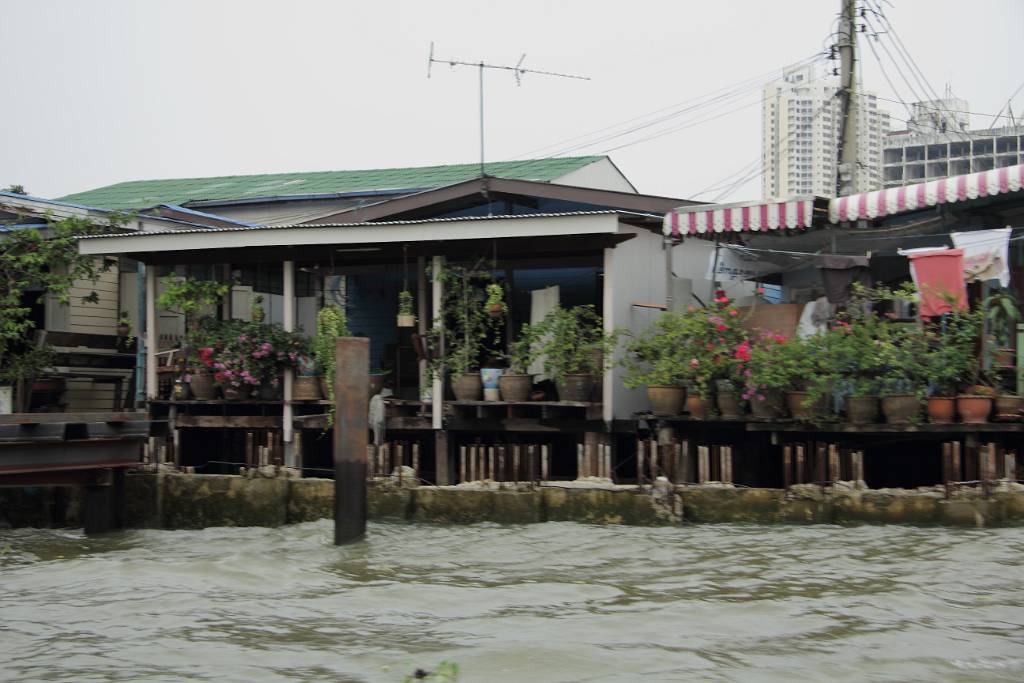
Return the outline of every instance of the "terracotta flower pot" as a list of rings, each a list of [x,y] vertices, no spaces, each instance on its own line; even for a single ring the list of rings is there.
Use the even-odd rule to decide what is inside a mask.
[[[920,415],[921,403],[918,397],[914,395],[896,395],[883,397],[881,401],[882,410],[887,422],[893,424],[907,424],[912,422]]]
[[[482,381],[478,372],[455,375],[451,377],[451,384],[453,393],[457,401],[477,401],[481,400],[482,392]]]
[[[992,410],[993,399],[989,396],[971,395],[959,395],[956,400],[957,410],[963,423],[970,424],[980,424],[988,422],[988,417]]]
[[[235,387],[228,385],[222,387],[222,392],[225,400],[233,401],[242,400],[248,397],[246,389],[246,386],[240,387]]]
[[[414,315],[410,315],[398,314],[397,317],[397,327],[402,328],[411,328],[415,326],[415,322],[416,320]]]
[[[855,424],[871,424],[877,421],[878,417],[880,404],[879,397],[875,396],[849,396],[846,401],[846,415],[849,422]]]
[[[733,391],[718,391],[716,394],[716,405],[721,417],[728,419],[733,419],[740,418],[743,413],[739,392]]]
[[[589,401],[593,392],[593,388],[595,383],[594,376],[589,374],[567,374],[561,382],[555,383],[560,401],[583,402]]]
[[[685,387],[671,386],[648,386],[646,390],[651,412],[655,415],[671,416],[680,414],[686,401],[687,391]]]
[[[1020,421],[1021,417],[1021,409],[1024,408],[1024,397],[1013,395],[997,395],[994,401],[994,420],[1000,422],[1013,422]]]
[[[504,315],[505,311],[505,307],[502,303],[498,302],[499,303],[492,303],[487,305],[487,312],[490,317],[494,318],[498,318]]]
[[[750,404],[751,412],[755,418],[764,419],[777,419],[782,417],[786,414],[785,397],[782,392],[775,390],[766,390],[750,398]]]
[[[690,394],[685,401],[686,410],[692,418],[702,420],[707,418],[708,410],[707,400],[699,396]]]
[[[532,376],[528,374],[502,374],[498,381],[500,393],[503,400],[509,402],[524,402],[529,400],[532,387]]]
[[[805,420],[820,415],[824,415],[827,405],[827,398],[824,396],[820,397],[812,404],[804,406],[810,395],[809,392],[797,391],[793,391],[786,394],[787,405],[791,416],[795,419],[801,419]]]
[[[294,380],[292,390],[292,398],[295,400],[318,400],[323,398],[320,386],[320,376],[297,376]]]
[[[955,421],[956,409],[956,399],[953,397],[938,397],[934,396],[928,398],[927,405],[927,411],[930,422],[940,424],[952,423]]]
[[[191,393],[195,400],[214,400],[216,388],[211,373],[204,371],[199,371],[191,374],[190,389]]]
[[[260,400],[272,401],[281,400],[283,397],[283,382],[279,381],[276,386],[268,380],[261,383],[258,390],[258,393]]]

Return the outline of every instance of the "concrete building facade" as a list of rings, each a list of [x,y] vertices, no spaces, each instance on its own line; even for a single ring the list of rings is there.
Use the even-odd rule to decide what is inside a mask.
[[[883,154],[883,187],[891,187],[934,180],[941,178],[1011,166],[1024,162],[1024,126],[1017,125],[992,129],[968,130],[965,119],[962,128],[946,126],[944,132],[937,126],[928,127],[916,125],[907,130],[890,133],[886,138]],[[959,100],[943,101],[943,110],[948,111],[951,104],[958,104],[960,112],[967,112],[966,102]],[[935,105],[930,102],[917,105]]]
[[[809,65],[785,71],[781,80],[770,83],[763,89],[762,106],[762,196],[767,199],[779,197],[816,195],[828,197],[835,196],[841,125],[841,101],[836,95],[838,88],[834,78],[822,76],[815,66]],[[878,108],[876,95],[862,91],[859,103],[859,168],[857,186],[860,191],[878,188],[881,184],[881,164],[883,140],[889,129],[889,114]]]

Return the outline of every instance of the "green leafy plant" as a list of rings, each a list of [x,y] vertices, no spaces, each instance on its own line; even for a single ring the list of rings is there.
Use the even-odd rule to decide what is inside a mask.
[[[336,368],[336,338],[351,336],[348,326],[346,313],[341,307],[334,305],[327,305],[319,311],[317,317],[317,329],[313,344],[313,352],[327,383],[329,398],[334,403],[334,379]]]
[[[628,388],[643,386],[684,386],[690,373],[691,343],[695,340],[694,312],[665,312],[641,334],[631,339],[625,346],[626,353],[621,362],[627,373],[622,383]]]
[[[35,326],[30,303],[33,297],[40,301],[47,297],[60,304],[69,304],[73,285],[94,282],[112,266],[112,261],[78,253],[76,236],[114,232],[123,224],[123,217],[113,215],[106,224],[96,225],[82,218],[69,218],[52,222],[43,230],[31,228],[7,231],[0,238],[0,381],[15,382],[32,378],[49,363],[48,347],[38,347],[29,338]],[[80,298],[82,303],[97,303],[99,299],[95,290]]]
[[[454,375],[471,373],[478,369],[482,358],[502,355],[498,347],[504,318],[492,318],[486,314],[484,303],[487,297],[487,285],[493,284],[493,276],[489,271],[481,270],[478,264],[472,267],[453,265],[446,266],[438,274],[444,292],[442,309],[443,325],[434,327],[427,338],[432,354],[431,371],[441,374],[447,372]]]
[[[262,305],[264,301],[264,297],[261,295],[257,295],[253,298],[251,310],[251,317],[254,322],[263,322],[265,318],[265,311]]]
[[[206,307],[219,303],[232,287],[229,283],[210,280],[202,280],[190,277],[181,278],[172,274],[161,279],[165,291],[156,299],[157,306],[166,310],[182,314],[185,318],[186,329],[191,329],[197,322],[196,316]]]
[[[412,293],[407,290],[402,290],[398,296],[398,316],[413,316],[413,306],[414,302]]]
[[[985,313],[985,317],[998,344],[1002,347],[1012,347],[1015,337],[1017,323],[1021,321],[1021,314],[1015,297],[1007,292],[997,292],[986,297],[981,304]]]
[[[501,284],[492,282],[486,285],[486,296],[485,307],[490,315],[503,315],[507,313],[507,305],[504,301],[504,289]]]
[[[814,368],[814,357],[810,352],[810,345],[799,337],[789,338],[770,332],[763,332],[750,344],[749,355],[744,372],[743,393],[742,397],[746,400],[763,400],[767,392],[785,392],[794,390],[807,378]]]
[[[192,370],[205,369],[213,374],[214,381],[226,388],[249,389],[266,385],[279,387],[283,370],[298,367],[301,358],[309,353],[309,342],[299,333],[285,331],[281,325],[237,320],[222,321],[210,318],[200,320],[196,329],[187,333],[188,346],[192,351],[187,363]]]
[[[524,324],[515,340],[510,344],[508,353],[504,356],[508,366],[509,374],[528,374],[530,366],[536,358],[535,348],[539,339],[535,326]]]
[[[557,383],[564,381],[566,375],[579,374],[601,375],[604,370],[604,358],[610,357],[621,331],[605,334],[602,319],[591,304],[569,308],[557,307],[551,310],[542,321],[533,326],[532,333],[536,335],[535,353],[543,359],[545,374]]]

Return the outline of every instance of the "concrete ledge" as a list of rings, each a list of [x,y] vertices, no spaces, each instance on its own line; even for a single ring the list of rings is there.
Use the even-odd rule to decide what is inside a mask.
[[[214,526],[256,526],[275,527],[287,523],[287,505],[289,490],[287,479],[246,478],[230,475],[201,475],[163,474],[158,476],[162,478],[162,527],[174,529],[193,529]]]
[[[751,523],[770,524],[784,521],[784,507],[785,491],[778,489],[715,487],[687,487],[680,490],[683,502],[683,516],[685,521],[700,523]]]
[[[387,484],[371,483],[368,492],[368,518],[454,524],[485,522],[508,524],[565,521],[602,524],[667,525],[686,523],[793,523],[896,524],[962,526],[1024,525],[1024,485],[999,483],[987,498],[979,488],[962,488],[946,498],[943,489],[871,490],[848,483],[826,488],[805,484],[788,489],[749,489],[715,485],[674,487],[665,482],[640,491],[634,486],[553,485],[534,488],[525,485],[516,490],[471,486],[406,488]],[[126,481],[126,523],[131,527],[198,528],[217,526],[276,526],[333,517],[334,480],[249,477],[225,475],[192,475],[164,472],[130,474]],[[0,490],[1,522],[16,526],[78,526],[79,491],[27,487]]]

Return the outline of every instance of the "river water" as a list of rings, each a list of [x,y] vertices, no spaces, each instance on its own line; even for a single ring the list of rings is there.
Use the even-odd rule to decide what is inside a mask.
[[[459,664],[461,682],[700,681],[995,681],[1024,679],[1024,529],[967,530],[899,527],[708,526],[645,528],[554,523],[527,526],[371,524],[367,541],[339,549],[331,545],[332,524],[327,521],[277,528],[220,528],[197,531],[140,530],[91,539],[76,531],[0,530],[0,679],[16,681],[400,681],[417,667],[430,668],[445,660]]]

